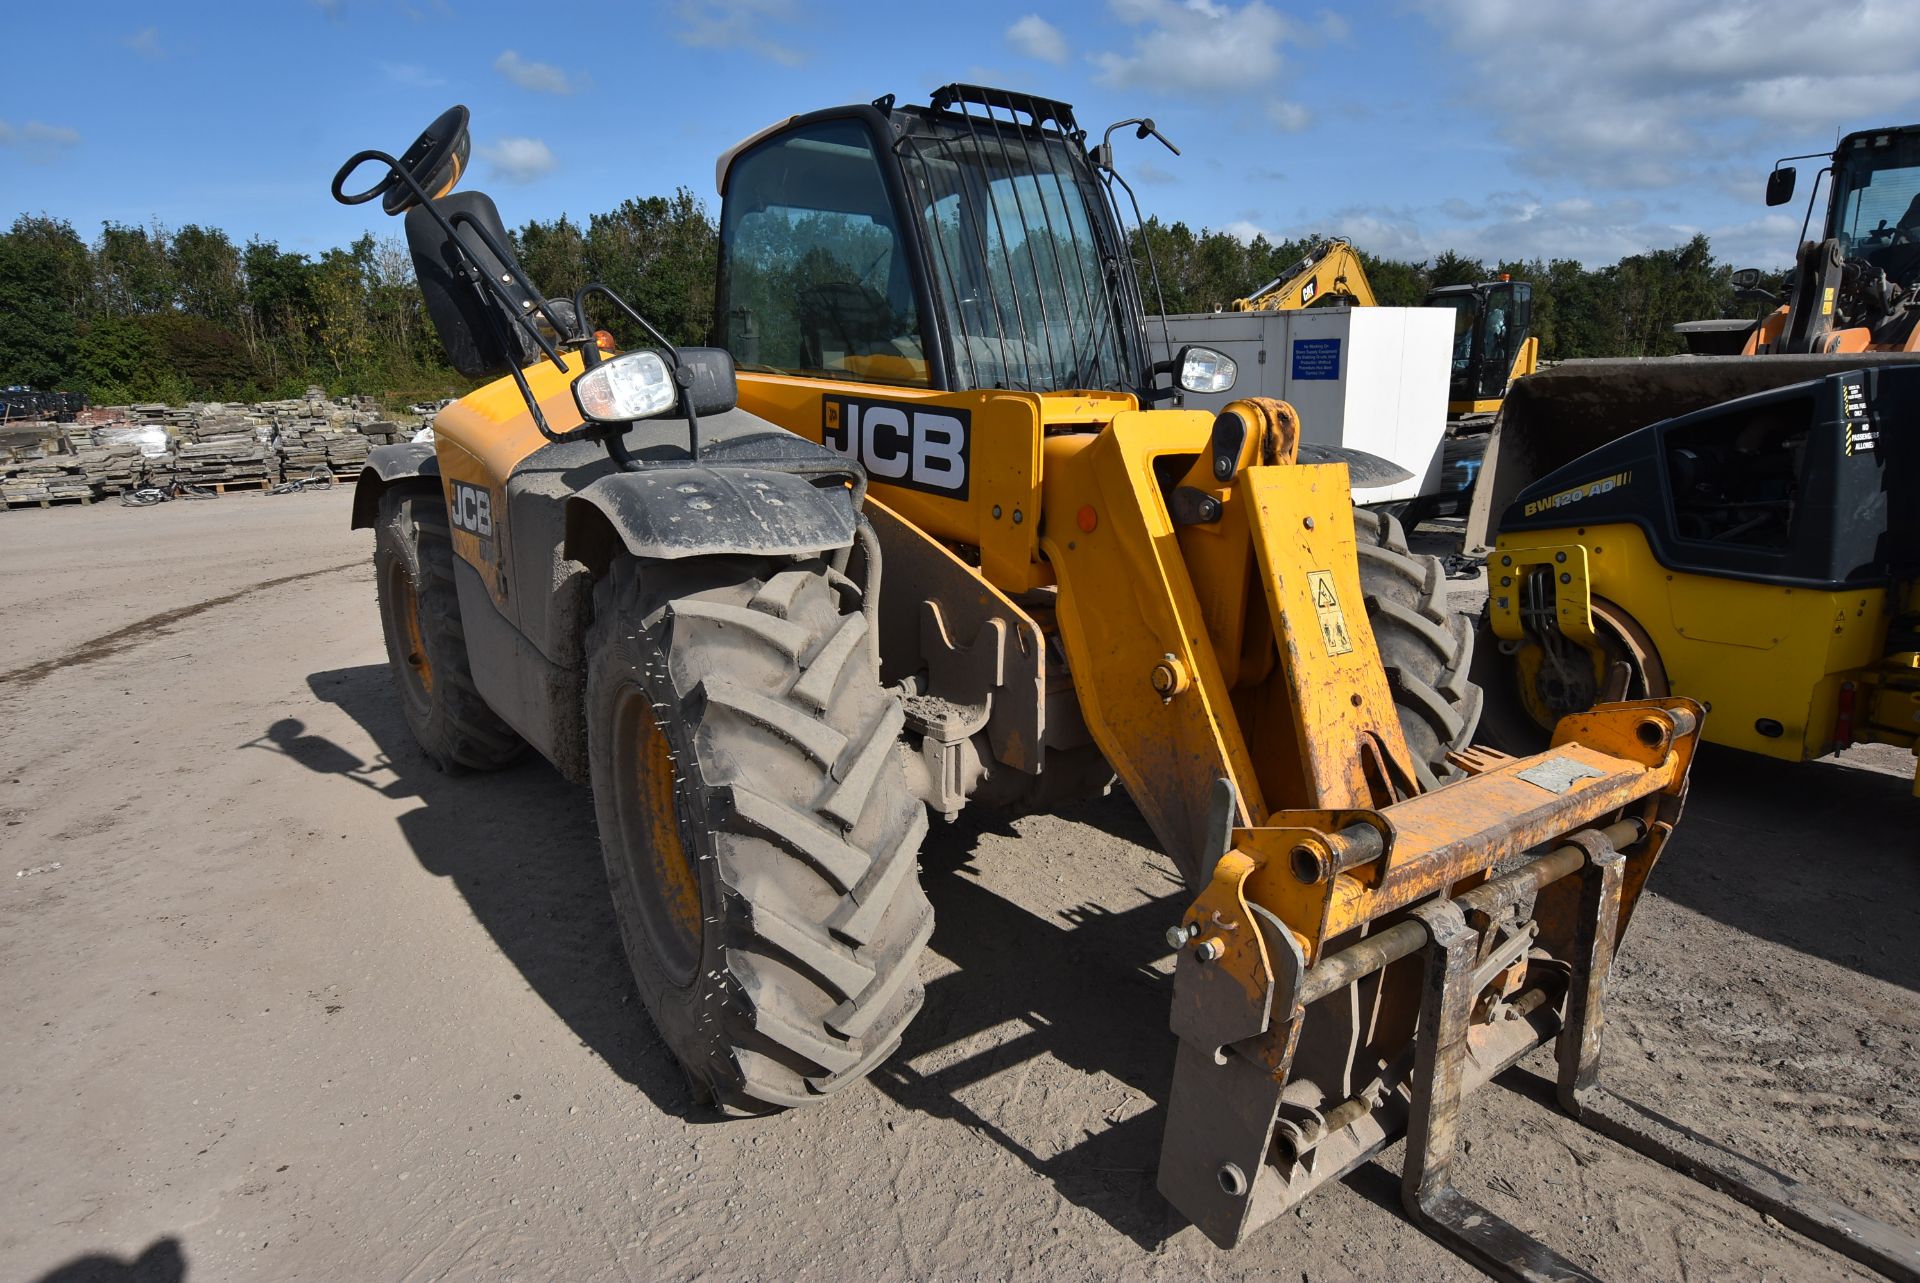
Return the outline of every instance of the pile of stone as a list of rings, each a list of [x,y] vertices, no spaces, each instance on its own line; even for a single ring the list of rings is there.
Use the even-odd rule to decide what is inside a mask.
[[[168,433],[173,438],[173,475],[187,484],[205,485],[254,483],[263,485],[278,478],[278,464],[268,444],[272,423],[253,414],[233,411],[223,406],[205,406],[193,419]]]
[[[10,505],[96,499],[173,481],[225,488],[259,488],[324,472],[342,480],[356,476],[374,446],[409,440],[416,427],[384,418],[373,397],[327,398],[320,388],[310,388],[304,398],[249,404],[192,403],[182,408],[154,405],[107,407],[88,416],[97,422],[58,429],[0,459],[0,501]]]
[[[32,452],[35,457],[16,458],[0,465],[0,501],[10,504],[72,500],[88,501],[103,494],[116,494],[136,487],[145,475],[147,463],[136,444],[123,443],[112,445],[80,448],[58,453]]]

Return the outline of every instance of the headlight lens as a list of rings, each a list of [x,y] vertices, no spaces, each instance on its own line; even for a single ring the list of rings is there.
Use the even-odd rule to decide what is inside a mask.
[[[577,403],[583,416],[591,422],[619,423],[653,416],[673,406],[678,401],[678,392],[666,363],[658,353],[651,351],[636,351],[617,356],[585,372],[575,380],[573,387]]]
[[[1178,381],[1180,387],[1186,391],[1200,393],[1222,393],[1231,389],[1237,380],[1237,362],[1223,353],[1206,347],[1192,346],[1184,350]]]

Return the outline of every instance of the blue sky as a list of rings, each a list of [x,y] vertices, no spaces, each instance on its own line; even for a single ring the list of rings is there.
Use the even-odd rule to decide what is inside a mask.
[[[1376,252],[1421,259],[1448,247],[1482,257],[1545,255],[1600,263],[1707,231],[1721,257],[1769,267],[1790,260],[1802,210],[1766,211],[1759,195],[1774,156],[1830,148],[1837,130],[1920,119],[1920,0],[1743,0],[1731,7],[1664,0],[1414,0],[1329,6],[1285,0],[1017,0],[917,6],[762,0],[496,4],[473,0],[268,0],[232,5],[92,2],[81,12],[68,5],[16,5],[3,21],[13,56],[0,83],[0,218],[46,210],[92,237],[103,220],[212,224],[309,252],[397,225],[329,201],[325,186],[340,159],[367,145],[399,150],[441,108],[457,100],[473,108],[477,177],[511,222],[607,209],[623,198],[689,186],[713,205],[713,159],[739,138],[786,114],[893,93],[917,102],[945,81],[974,79],[1073,101],[1084,124],[1149,114],[1184,151],[1180,158],[1129,137],[1120,156],[1148,211],[1245,235],[1341,234]]]

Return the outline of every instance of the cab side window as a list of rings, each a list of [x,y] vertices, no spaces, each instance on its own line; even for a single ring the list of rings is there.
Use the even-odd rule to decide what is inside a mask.
[[[721,269],[716,309],[718,338],[743,370],[929,387],[930,379],[908,252],[867,130],[856,120],[820,122],[765,141],[736,160],[729,174],[721,231]]]

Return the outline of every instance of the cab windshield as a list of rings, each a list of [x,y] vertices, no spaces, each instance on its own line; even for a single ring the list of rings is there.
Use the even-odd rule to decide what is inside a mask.
[[[1863,136],[1841,159],[1833,174],[1834,231],[1846,256],[1867,261],[1901,283],[1914,284],[1920,275],[1920,134]]]
[[[1123,322],[1121,293],[1132,286],[1131,270],[1107,243],[1098,203],[1104,198],[1088,167],[1058,134],[1019,128],[998,120],[971,118],[953,126],[942,123],[903,139],[899,151],[915,212],[921,220],[937,302],[952,344],[957,387],[1038,390],[1131,388],[1136,382],[1131,363],[1132,336]]]

